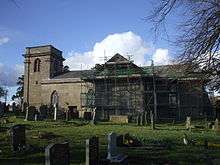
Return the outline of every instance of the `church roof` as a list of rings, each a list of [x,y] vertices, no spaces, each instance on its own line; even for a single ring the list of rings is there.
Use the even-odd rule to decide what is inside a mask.
[[[115,76],[113,75],[119,76],[134,75],[138,74],[142,76],[152,76],[153,74],[152,66],[147,66],[139,67],[121,55],[120,54],[116,54],[104,64],[99,65],[101,64],[96,65],[93,69],[89,70],[81,70],[69,71],[65,73],[63,73],[52,78],[53,79],[77,78],[89,79],[93,79],[97,77],[98,76]],[[202,74],[186,72],[188,68],[184,65],[177,65],[172,65],[154,66],[154,72],[157,76],[162,77],[182,79],[185,78],[197,78],[201,79],[203,75]],[[114,69],[115,63],[117,66],[115,71]],[[128,67],[128,63],[129,65],[129,70]]]
[[[93,74],[93,70],[78,70],[74,71],[69,71],[65,73],[58,75],[52,78],[54,79],[58,79],[71,78],[81,78],[83,76],[88,76],[92,74]]]
[[[118,53],[116,54],[112,57],[112,58],[107,61],[107,63],[116,62],[114,63],[125,62],[129,63],[129,60],[128,60],[124,57]]]

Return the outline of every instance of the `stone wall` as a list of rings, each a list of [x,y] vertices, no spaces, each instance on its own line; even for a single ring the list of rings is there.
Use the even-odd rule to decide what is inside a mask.
[[[59,100],[59,107],[62,108],[68,109],[68,106],[77,106],[77,110],[81,110],[81,100],[80,98],[81,92],[81,88],[85,88],[82,90],[86,90],[85,87],[79,78],[74,78],[76,79],[57,79],[45,80],[42,82],[41,89],[42,93],[43,93],[41,97],[41,103],[44,104],[50,105],[51,103],[51,95],[55,90],[58,94]]]

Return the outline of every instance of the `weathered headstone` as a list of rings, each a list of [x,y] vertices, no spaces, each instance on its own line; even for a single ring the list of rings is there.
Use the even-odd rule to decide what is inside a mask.
[[[69,165],[70,163],[70,158],[69,147],[69,143],[67,142],[63,142],[65,143],[60,143],[52,144],[48,145],[45,150],[45,165]]]
[[[13,151],[20,151],[25,149],[26,142],[25,131],[25,125],[23,125],[17,124],[19,125],[15,125],[11,127],[10,134],[11,132],[12,147]]]
[[[190,130],[191,128],[191,117],[187,116],[186,121],[186,129]]]
[[[216,119],[214,123],[214,130],[217,131],[218,131],[219,127],[219,121],[216,117]]]
[[[122,154],[118,154],[117,148],[116,137],[117,139],[117,134],[112,132],[112,134],[111,132],[108,136],[108,150],[107,159],[110,160],[111,163],[118,164],[122,164],[127,165],[128,163],[127,156]]]
[[[111,160],[113,158],[116,156],[117,156],[117,148],[116,143],[117,145],[116,140],[117,134],[113,132],[111,132],[108,136],[108,152],[107,159]]]
[[[99,141],[98,137],[93,137],[91,138],[86,140],[86,165],[98,165],[99,163]]]

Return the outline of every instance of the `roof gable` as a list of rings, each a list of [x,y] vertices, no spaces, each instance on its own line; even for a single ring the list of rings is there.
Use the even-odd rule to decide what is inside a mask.
[[[115,54],[112,58],[107,61],[107,63],[110,62],[117,62],[115,63],[120,62],[129,62],[127,59],[118,53],[116,54]]]

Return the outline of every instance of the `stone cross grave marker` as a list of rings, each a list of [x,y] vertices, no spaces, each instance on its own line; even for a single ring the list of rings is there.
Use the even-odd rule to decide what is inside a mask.
[[[60,143],[52,144],[48,145],[45,149],[45,165],[69,165],[70,163],[70,158],[69,147],[69,143],[67,142],[63,142],[65,143]]]
[[[112,160],[113,158],[117,156],[117,141],[116,143],[117,134],[113,132],[111,132],[108,136],[108,152],[107,159]]]
[[[26,142],[25,131],[25,125],[17,124],[19,125],[15,125],[11,127],[11,133],[12,147],[13,151],[20,151],[24,149],[25,149]]]
[[[97,137],[93,137],[91,138],[86,140],[86,165],[98,165],[99,163],[99,138]]]

